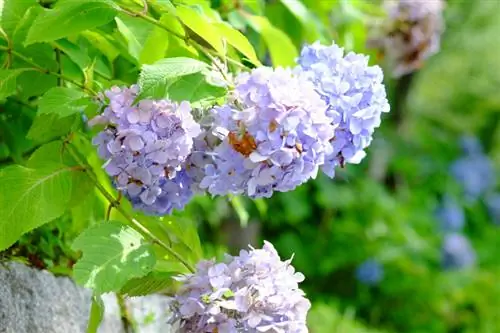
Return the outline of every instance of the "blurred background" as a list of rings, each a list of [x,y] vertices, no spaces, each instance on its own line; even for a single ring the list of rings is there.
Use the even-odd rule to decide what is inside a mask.
[[[236,1],[212,0],[208,5],[245,34],[254,45],[260,58],[269,65],[274,65],[289,44],[298,50],[303,43],[319,40],[328,44],[332,39],[347,50],[369,54],[372,63],[383,66],[392,113],[385,115],[364,160],[358,165],[348,165],[332,180],[322,175],[292,192],[275,194],[270,200],[259,200],[198,197],[179,215],[197,222],[207,258],[237,251],[248,244],[261,245],[263,240],[272,241],[283,258],[294,256],[293,265],[307,277],[302,286],[313,303],[308,322],[312,333],[391,332],[423,333],[500,332],[500,188],[497,177],[500,166],[500,6],[498,0],[402,1],[418,3],[423,14],[413,21],[412,11],[397,19],[387,8],[399,1],[345,0]],[[8,256],[22,257],[33,265],[63,273],[61,262],[73,260],[69,245],[81,221],[75,218],[69,228],[64,218],[29,233],[9,251]],[[272,25],[274,34],[263,37],[256,24],[249,26],[242,18],[245,12],[265,17]],[[284,47],[278,52],[272,43]],[[415,43],[409,49],[404,43]]]

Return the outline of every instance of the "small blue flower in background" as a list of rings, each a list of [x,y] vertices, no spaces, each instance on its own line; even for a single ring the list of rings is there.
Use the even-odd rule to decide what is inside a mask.
[[[453,163],[450,170],[453,176],[462,187],[467,200],[473,201],[490,190],[494,187],[496,180],[494,169],[491,160],[483,152],[479,140],[473,137],[463,137],[461,140],[461,146],[465,153],[465,155]]]
[[[373,259],[368,259],[359,265],[356,270],[356,276],[357,280],[364,284],[369,285],[375,285],[379,283],[382,279],[384,274],[383,268],[380,263]]]
[[[462,207],[453,199],[449,197],[445,197],[436,212],[436,218],[439,220],[441,229],[446,232],[455,232],[460,231],[463,229],[465,222],[465,215]]]
[[[476,137],[469,135],[465,135],[460,138],[460,146],[462,150],[465,155],[479,155],[483,154],[483,148],[481,143],[479,139]]]
[[[492,193],[488,195],[487,196],[485,201],[492,222],[496,224],[500,224],[500,193]]]
[[[464,236],[460,234],[456,233],[450,233],[445,236],[442,247],[442,262],[443,268],[447,270],[456,269],[460,269],[470,267],[474,265],[476,261],[476,255],[474,250],[468,239]]]

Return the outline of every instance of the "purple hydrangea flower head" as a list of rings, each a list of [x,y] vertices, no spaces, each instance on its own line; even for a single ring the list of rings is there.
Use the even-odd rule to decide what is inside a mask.
[[[192,181],[183,170],[183,165],[190,154],[193,146],[193,141],[201,132],[200,126],[193,119],[189,103],[183,102],[179,104],[166,100],[142,100],[135,106],[133,102],[139,92],[135,85],[130,88],[123,88],[114,87],[104,93],[109,99],[109,103],[102,114],[97,116],[90,121],[91,125],[102,124],[106,127],[94,137],[93,142],[97,146],[100,157],[106,160],[104,167],[106,171],[112,178],[117,188],[127,196],[135,207],[151,214],[168,214],[175,208],[181,209],[189,200],[192,195],[191,186]]]
[[[382,55],[386,57],[392,68],[393,76],[397,78],[415,71],[420,68],[425,60],[439,51],[440,45],[440,40],[444,27],[442,12],[444,8],[444,1],[440,0],[387,0],[384,2],[388,18],[379,29],[372,29],[376,32],[369,41],[368,46],[379,49]]]
[[[270,197],[274,191],[288,192],[308,180],[315,177],[320,166],[324,163],[326,155],[330,154],[331,148],[329,141],[333,135],[334,127],[326,112],[327,106],[315,90],[313,85],[300,74],[294,74],[290,69],[260,67],[249,73],[240,74],[236,79],[235,89],[227,104],[213,109],[212,114],[214,121],[212,132],[221,138],[221,143],[213,149],[214,163],[205,167],[206,176],[199,185],[213,195],[236,194],[246,194],[251,197]]]
[[[471,201],[475,200],[495,186],[496,178],[494,168],[492,163],[488,156],[483,154],[476,154],[472,155],[467,155],[460,158],[451,165],[451,173],[456,180],[462,187],[467,200]]]
[[[364,284],[373,286],[379,283],[383,278],[384,273],[383,268],[379,262],[373,259],[368,259],[362,263],[358,266],[355,273],[357,280]]]
[[[500,193],[491,193],[486,196],[486,200],[485,200],[488,211],[492,222],[498,225],[500,225]]]
[[[381,123],[381,114],[390,110],[383,81],[383,73],[379,66],[368,66],[368,57],[350,52],[344,55],[344,50],[336,45],[326,46],[316,43],[304,47],[301,52],[296,70],[309,79],[328,106],[327,114],[335,128],[334,136],[330,138],[331,151],[327,155],[322,169],[328,176],[333,177],[337,166],[342,166],[346,163],[359,163],[365,156],[364,149],[370,145],[374,131]]]
[[[445,197],[443,201],[436,211],[436,216],[440,223],[441,229],[446,232],[454,232],[461,231],[465,224],[465,216],[463,208],[459,205],[456,201],[449,197]]]
[[[295,271],[291,265],[290,260],[282,261],[271,243],[265,242],[264,247],[260,249],[241,250],[239,255],[235,257],[227,256],[225,262],[205,261],[200,262],[195,273],[176,278],[183,283],[180,290],[171,302],[173,314],[172,321],[177,333],[204,333],[208,332],[229,333],[247,332],[252,333],[307,333],[306,316],[311,304],[304,296],[298,285],[305,278],[302,274]]]
[[[445,235],[442,247],[442,264],[445,269],[449,270],[454,269],[458,269],[470,267],[474,265],[476,261],[476,255],[474,250],[468,239],[464,236],[460,234],[456,233],[451,233]]]

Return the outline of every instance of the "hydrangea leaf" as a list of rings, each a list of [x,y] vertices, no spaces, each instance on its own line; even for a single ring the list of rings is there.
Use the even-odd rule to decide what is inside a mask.
[[[84,98],[85,94],[78,90],[62,87],[53,87],[43,95],[39,102],[39,114],[54,114],[60,117],[65,117],[83,111],[91,102],[89,98]]]
[[[100,295],[93,295],[92,300],[89,319],[87,327],[87,333],[97,333],[104,316],[104,304],[102,299]]]
[[[294,66],[296,57],[299,55],[296,48],[288,36],[282,31],[273,26],[269,20],[264,17],[247,15],[246,17],[251,27],[261,35],[267,46],[274,66]]]
[[[0,24],[5,32],[9,35],[13,32],[16,27],[18,23],[24,16],[27,10],[32,6],[37,5],[37,0],[2,0],[0,3],[4,6],[0,11],[1,15],[0,18]]]
[[[82,258],[74,265],[74,278],[76,282],[99,293],[118,291],[132,278],[142,277],[150,272],[154,266],[156,261],[152,245],[146,242],[143,236],[132,228],[115,221],[103,222],[90,227],[77,237],[73,244],[73,249],[82,251]]]
[[[78,164],[70,154],[69,154],[62,141],[58,140],[43,145],[32,154],[27,162],[27,167],[38,169],[44,168],[48,164],[58,164],[74,168],[78,170]],[[72,182],[72,189],[70,198],[67,204],[68,208],[80,205],[91,191],[94,185],[86,173],[82,171],[75,171],[71,174]]]
[[[17,77],[26,70],[20,69],[0,69],[0,100],[4,99],[16,93],[17,81]]]
[[[240,52],[252,62],[256,66],[262,66],[256,55],[255,51],[253,47],[245,36],[239,31],[233,28],[225,22],[221,22],[219,23],[214,23],[213,25],[217,30],[222,37],[232,46]]]
[[[210,84],[202,73],[197,73],[181,77],[168,87],[167,91],[168,98],[175,101],[181,101],[186,100],[192,103],[198,102],[204,99],[211,98],[215,98],[223,96],[226,94],[226,88],[215,86]]]
[[[165,57],[165,55],[169,46],[169,33],[163,29],[159,27],[155,26],[149,34],[139,55],[139,62],[142,64],[151,64]],[[171,19],[171,15],[162,15],[159,21],[165,25],[170,24]]]
[[[208,68],[208,64],[194,59],[181,57],[164,59],[163,59],[151,65],[143,65],[141,73],[139,77],[138,84],[140,88],[140,92],[139,99],[146,98],[156,98],[160,99],[166,97],[169,85],[180,77],[183,76],[200,72]]]
[[[174,281],[172,278],[173,274],[169,272],[164,272],[152,271],[147,275],[143,277],[139,278],[135,278],[128,281],[123,287],[120,292],[120,293],[125,295],[129,297],[139,296],[143,296],[151,294],[160,292],[166,289],[172,285]]]
[[[72,186],[72,174],[76,169],[58,164],[47,164],[42,168],[38,169],[28,168],[21,166],[11,166],[0,170],[0,250],[7,248],[15,242],[21,235],[62,215],[66,209],[71,196]]]
[[[217,29],[208,21],[206,17],[194,9],[190,7],[185,6],[181,6],[176,8],[176,13],[178,17],[182,22],[186,26],[208,43],[211,46],[220,54],[224,54],[224,47],[219,33]]]
[[[38,16],[29,31],[25,44],[27,45],[39,42],[44,42],[56,40],[64,37],[76,34],[82,31],[97,27],[105,24],[111,21],[116,15],[117,11],[113,2],[106,0],[91,0],[87,1],[63,1],[57,4],[54,9],[47,10]]]

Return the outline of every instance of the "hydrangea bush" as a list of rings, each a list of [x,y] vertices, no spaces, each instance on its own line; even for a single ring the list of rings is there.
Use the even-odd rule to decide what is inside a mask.
[[[499,204],[493,161],[487,156],[491,149],[472,136],[461,139],[463,154],[451,167],[451,175],[463,192],[425,193],[426,201],[408,194],[421,194],[422,180],[430,178],[436,164],[409,163],[399,151],[389,159],[368,150],[389,107],[382,69],[363,53],[365,23],[354,28],[354,20],[370,20],[379,4],[338,1],[327,9],[281,2],[253,6],[248,2],[207,2],[94,0],[90,1],[28,1],[4,0],[0,7],[0,257],[8,247],[15,256],[28,250],[28,258],[42,267],[48,261],[29,252],[34,246],[54,256],[68,256],[53,271],[70,273],[76,282],[94,291],[88,333],[96,331],[103,312],[99,295],[110,292],[133,297],[159,292],[168,293],[173,332],[213,333],[234,332],[307,332],[306,317],[315,291],[338,296],[335,289],[359,285],[337,283],[339,275],[373,288],[351,288],[367,297],[355,305],[370,307],[372,293],[393,304],[409,283],[393,280],[397,271],[390,263],[398,257],[416,258],[424,252],[446,270],[473,267],[484,250],[472,235],[491,236],[476,229],[475,214],[480,208],[496,223]],[[386,1],[386,19],[374,41],[390,63],[393,76],[398,78],[419,68],[440,47],[443,1]],[[266,230],[269,241],[233,256],[200,243],[196,223],[215,217],[217,221],[199,229],[209,238],[222,238],[216,229],[238,217],[242,224],[253,223],[257,210]],[[420,180],[393,186],[369,179],[375,164],[381,179],[391,170],[412,168]],[[422,240],[420,231],[430,231],[436,195],[442,198],[435,213],[442,232],[435,233],[436,245]],[[348,13],[343,24],[352,25],[353,34],[340,27],[321,27],[339,7]],[[358,313],[384,324],[402,312],[377,309]],[[415,141],[420,132],[411,128],[400,141]],[[425,271],[411,264],[400,270],[418,276]],[[277,252],[295,258],[293,264],[310,277],[295,271],[290,259],[282,260]],[[361,169],[351,165],[363,162],[368,152],[370,158]],[[285,34],[293,22],[298,23],[295,33]],[[59,246],[67,238],[74,246]],[[405,211],[410,202],[419,209]],[[273,20],[278,12],[287,20]],[[357,241],[354,251],[343,251]],[[390,135],[382,139],[393,146]],[[387,245],[386,251],[378,251],[381,244]],[[335,176],[345,182],[331,182]],[[49,245],[57,241],[56,251]],[[282,223],[288,227],[275,230]]]

